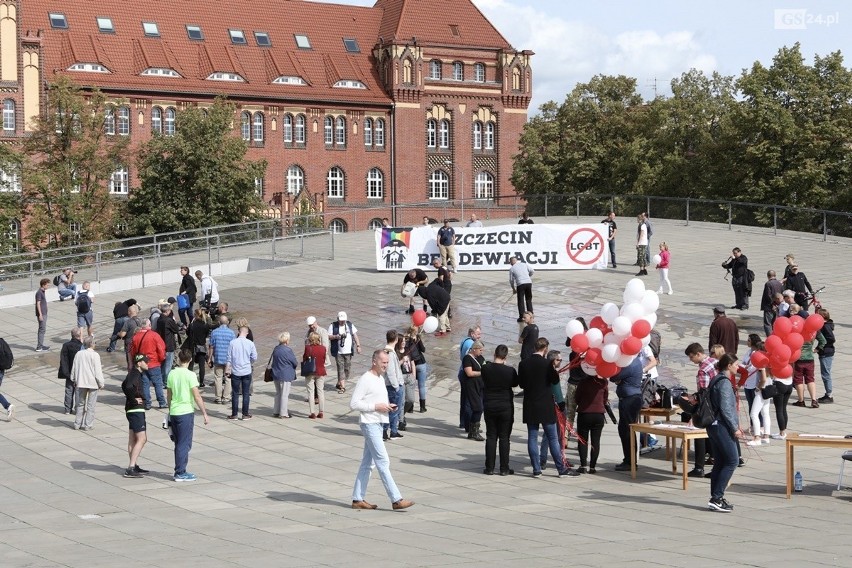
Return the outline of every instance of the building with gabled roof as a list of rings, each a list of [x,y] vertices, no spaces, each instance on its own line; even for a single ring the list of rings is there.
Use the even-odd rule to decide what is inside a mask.
[[[326,224],[337,230],[364,229],[347,218],[347,210],[376,206],[376,218],[395,216],[397,205],[434,202],[438,211],[447,200],[490,200],[515,194],[509,179],[532,92],[531,52],[515,50],[470,0],[379,0],[370,8],[301,0],[263,0],[247,4],[238,0],[117,2],[62,2],[58,0],[0,0],[0,94],[4,100],[4,125],[0,142],[18,141],[33,126],[30,117],[44,110],[45,86],[62,74],[85,87],[96,87],[118,102],[116,135],[129,135],[135,148],[157,133],[172,135],[176,111],[193,105],[206,106],[222,93],[238,106],[233,128],[249,144],[249,158],[268,160],[267,176],[256,184],[266,203],[280,205],[305,192],[322,204]],[[136,176],[133,163],[124,165],[111,189],[116,194],[128,194]],[[396,218],[399,225],[413,220]]]

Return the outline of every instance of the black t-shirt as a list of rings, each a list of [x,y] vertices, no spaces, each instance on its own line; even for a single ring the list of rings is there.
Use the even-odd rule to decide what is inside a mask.
[[[408,272],[404,278],[403,284],[410,282],[418,283],[429,279],[427,275],[423,270],[419,268],[414,268],[415,275],[413,279]]]
[[[463,379],[466,383],[469,401],[472,409],[475,412],[482,411],[482,406],[483,380],[481,375],[477,377],[468,377],[465,372]],[[475,357],[469,353],[463,359],[462,368],[470,367],[474,371],[481,371],[488,366],[484,357],[480,355]]]
[[[144,399],[142,388],[142,374],[135,366],[127,375],[121,386],[122,390],[126,397],[125,411],[144,409]],[[142,399],[143,402],[139,402],[135,399]]]
[[[451,278],[451,274],[447,268],[442,266],[437,268],[437,280],[445,290],[449,291],[452,286]]]
[[[609,239],[613,238],[614,234],[617,229],[617,225],[615,221],[607,219],[601,220],[601,223],[608,225],[608,237]]]
[[[521,361],[531,356],[535,351],[535,344],[539,337],[539,329],[536,324],[532,323],[524,327],[521,333],[522,346],[520,355]]]
[[[518,376],[516,370],[511,366],[500,363],[489,363],[482,369],[482,376],[484,387],[484,409],[487,411],[503,411],[513,409],[514,405],[513,399],[514,395],[512,388],[518,385]]]

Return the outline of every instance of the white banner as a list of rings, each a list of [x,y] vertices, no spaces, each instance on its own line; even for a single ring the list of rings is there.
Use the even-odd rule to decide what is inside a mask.
[[[558,224],[538,224],[534,225],[507,225],[473,228],[455,228],[455,250],[459,271],[470,270],[507,270],[510,256],[517,256],[535,270],[556,270],[606,268],[609,257],[607,238],[608,230],[605,224],[562,225]],[[422,226],[411,228],[382,228],[375,231],[377,271],[406,271],[416,267],[429,267],[435,257],[440,257],[436,240],[437,228]]]

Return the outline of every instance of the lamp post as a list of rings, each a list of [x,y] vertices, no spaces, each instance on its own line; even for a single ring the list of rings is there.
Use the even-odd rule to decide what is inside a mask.
[[[454,168],[454,173],[458,170],[460,174],[461,188],[461,193],[460,197],[461,201],[461,221],[463,222],[465,217],[464,208],[464,172],[458,168]],[[453,161],[448,159],[449,160],[445,160],[445,164],[449,167],[453,167],[454,165]],[[453,175],[453,179],[455,180],[455,175]]]

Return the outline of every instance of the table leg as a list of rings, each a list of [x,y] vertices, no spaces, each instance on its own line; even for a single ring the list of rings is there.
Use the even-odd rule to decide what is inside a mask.
[[[794,454],[794,449],[790,440],[786,440],[786,445],[786,498],[790,500],[793,487]]]
[[[688,453],[689,443],[688,439],[684,435],[682,444],[683,446],[682,466],[683,484],[683,490],[687,490],[688,484]],[[677,460],[676,459],[676,452],[673,452],[673,461]]]
[[[636,462],[637,458],[636,445],[636,435],[634,430],[631,426],[630,431],[630,452],[631,472],[631,476],[634,480],[636,477]]]

